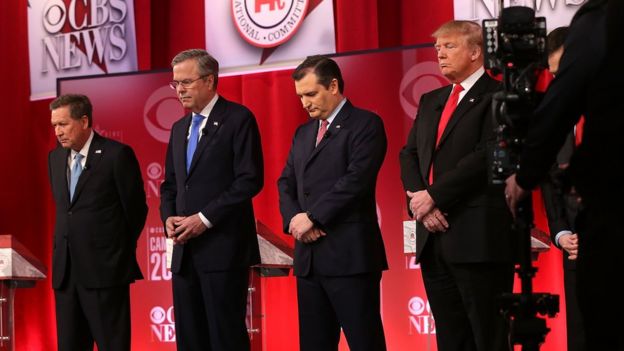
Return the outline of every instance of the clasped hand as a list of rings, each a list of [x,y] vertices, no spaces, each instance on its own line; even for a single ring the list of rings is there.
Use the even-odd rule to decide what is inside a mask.
[[[429,232],[443,232],[447,230],[449,226],[446,216],[439,208],[435,207],[434,201],[426,190],[414,192],[407,191],[406,194],[410,198],[409,207],[414,219],[422,223]]]
[[[311,243],[317,240],[321,237],[326,235],[326,233],[318,228],[314,226],[314,224],[309,218],[306,213],[301,212],[303,213],[299,213],[292,218],[289,224],[289,233],[291,233],[295,239],[304,243]]]
[[[207,228],[199,216],[199,213],[188,217],[182,216],[174,216],[168,217],[165,223],[167,237],[172,238],[176,244],[183,244],[192,238],[196,237],[205,231]]]

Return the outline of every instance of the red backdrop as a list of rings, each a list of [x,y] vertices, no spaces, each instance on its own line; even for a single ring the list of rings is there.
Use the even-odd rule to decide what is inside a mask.
[[[49,100],[30,102],[26,11],[28,0],[10,1],[0,1],[0,75],[2,79],[0,98],[3,107],[6,133],[1,142],[2,150],[0,161],[5,170],[0,177],[0,233],[12,233],[49,267],[51,259],[53,208],[47,177],[47,152],[54,147],[55,140],[49,125]],[[452,0],[393,1],[373,0],[334,0],[337,51],[342,52],[416,44],[430,41],[430,33],[438,26],[453,17]],[[272,229],[279,228],[278,218],[263,212],[265,208],[274,208],[277,198],[273,181],[281,169],[286,149],[294,128],[305,117],[283,116],[281,111],[298,109],[298,101],[292,97],[292,86],[286,72],[277,72],[230,80],[230,86],[219,87],[237,93],[226,97],[248,104],[254,104],[254,113],[279,121],[268,128],[260,127],[264,139],[280,140],[281,145],[275,145],[277,152],[268,152],[265,144],[266,179],[267,183],[263,192],[255,201],[258,214]],[[203,23],[204,0],[173,1],[169,0],[135,0],[136,24],[139,70],[168,68],[170,60],[179,50],[205,46]],[[17,294],[16,323],[18,350],[55,350],[55,328],[52,290],[48,279]],[[534,290],[560,293],[562,284],[561,271],[561,257],[558,251],[552,250],[549,254],[541,255],[538,264],[540,268]],[[378,83],[364,106],[375,110],[374,102],[383,96],[384,84],[383,72],[370,72],[361,69],[355,76]],[[549,323],[556,330],[549,335],[545,350],[558,350],[565,346],[563,320],[561,316]],[[278,278],[267,285],[278,296],[292,296],[294,287],[290,278]],[[279,332],[272,338],[296,338],[296,319],[285,318],[275,326]],[[394,139],[387,155],[385,169],[397,168],[396,153],[405,139]],[[391,279],[394,270],[405,269],[407,262],[391,262],[392,269],[383,279]],[[124,92],[131,99],[136,92],[130,87]],[[292,309],[292,300],[281,305],[284,310]],[[389,179],[382,174],[381,181],[397,183],[398,179]],[[542,229],[546,229],[542,216],[537,223]],[[394,338],[393,331],[388,331],[388,339]],[[358,81],[348,81],[347,85],[357,85]],[[380,194],[380,202],[384,197],[396,194]],[[259,90],[271,94],[258,94]],[[352,69],[343,65],[345,71]]]

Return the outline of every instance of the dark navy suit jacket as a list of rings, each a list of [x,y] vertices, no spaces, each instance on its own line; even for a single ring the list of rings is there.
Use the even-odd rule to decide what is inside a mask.
[[[193,263],[197,269],[209,272],[229,270],[248,267],[261,262],[256,234],[252,199],[263,187],[263,164],[261,143],[257,124],[252,112],[243,106],[219,97],[208,119],[194,155],[188,175],[186,169],[187,136],[192,115],[188,114],[173,124],[167,152],[165,180],[161,187],[161,217],[164,223],[169,216],[187,216],[201,212],[214,226],[202,234],[183,245],[174,245],[171,272],[179,272],[185,248],[191,246]]]
[[[377,176],[385,156],[387,144],[383,123],[377,114],[354,107],[348,100],[334,119],[321,142],[315,147],[319,121],[312,120],[300,126],[296,131],[287,161],[278,183],[280,198],[280,208],[283,219],[284,231],[288,232],[290,220],[298,213],[310,212],[326,235],[310,245],[296,241],[294,268],[296,276],[305,276],[313,269],[318,274],[330,276],[349,275],[370,272],[380,272],[388,267],[376,210],[375,192]]]

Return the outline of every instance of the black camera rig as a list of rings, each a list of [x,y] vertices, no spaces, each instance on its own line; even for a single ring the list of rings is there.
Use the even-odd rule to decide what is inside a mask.
[[[515,6],[504,8],[502,0],[500,4],[501,11],[498,19],[483,20],[483,31],[485,67],[495,75],[502,74],[503,80],[503,90],[493,95],[492,106],[496,137],[494,141],[488,144],[489,180],[490,184],[504,184],[506,179],[519,169],[519,159],[527,132],[531,114],[539,102],[540,97],[535,88],[539,72],[547,67],[546,34],[546,18],[536,17],[533,8]],[[521,280],[521,294],[507,294],[501,297],[501,312],[509,322],[510,330],[510,346],[521,344],[523,350],[538,350],[549,330],[544,319],[537,314],[553,317],[559,312],[559,296],[546,293],[533,293],[532,280],[538,270],[531,264],[531,230],[533,226],[533,215],[530,195],[519,203],[513,229],[519,234],[520,250],[519,265],[516,270]]]

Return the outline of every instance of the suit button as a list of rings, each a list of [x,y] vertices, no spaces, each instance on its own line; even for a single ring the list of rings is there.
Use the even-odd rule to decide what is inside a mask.
[[[72,211],[68,211],[68,215],[72,216],[71,215],[73,214]]]
[[[188,191],[189,190],[189,186],[187,185],[185,185],[185,190]]]
[[[311,194],[308,192],[304,192],[304,196],[307,197]]]

